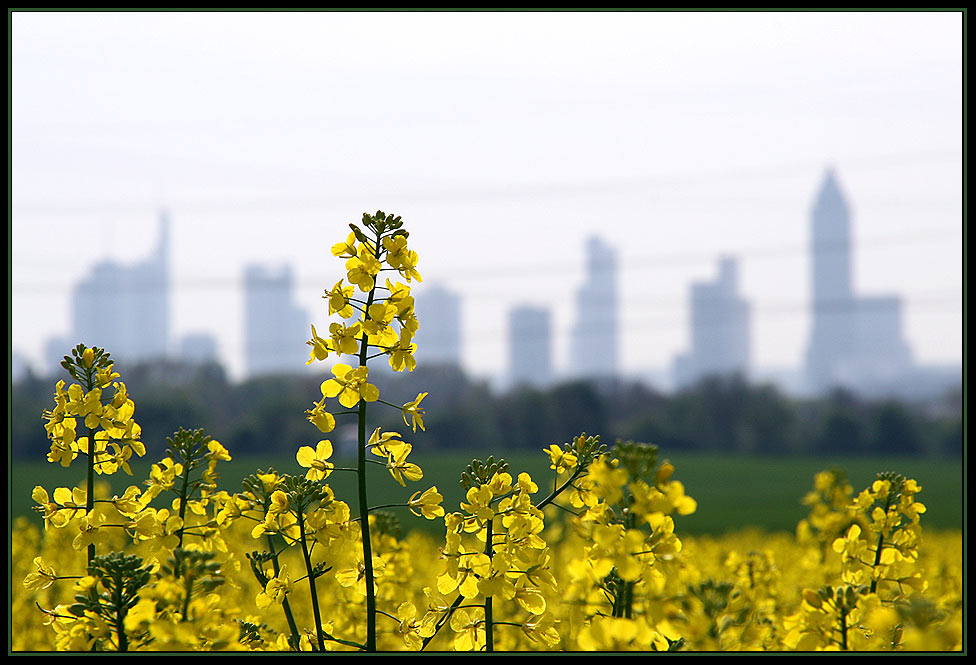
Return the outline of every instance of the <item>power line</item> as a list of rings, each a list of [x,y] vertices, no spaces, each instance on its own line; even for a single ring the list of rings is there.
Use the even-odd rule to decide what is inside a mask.
[[[729,321],[721,319],[691,322],[687,316],[673,317],[661,317],[647,316],[646,312],[632,316],[626,316],[626,309],[625,316],[617,321],[618,332],[626,334],[628,330],[655,330],[672,329],[689,327],[711,329],[728,326]],[[922,298],[912,299],[901,299],[902,304],[913,303],[912,310],[921,309],[961,313],[961,294],[928,294]],[[779,301],[768,306],[761,306],[753,309],[753,313],[758,314],[757,309],[763,311],[762,316],[788,316],[807,315],[813,311],[808,303]],[[489,328],[479,325],[473,334],[465,334],[464,339],[507,336],[508,330],[497,327]],[[850,301],[839,302],[826,301],[819,304],[819,312],[850,312],[857,306]],[[559,334],[568,334],[573,329],[571,325],[558,328],[553,331]],[[423,341],[424,330],[422,312],[417,312],[422,326],[418,334],[418,340]]]
[[[626,271],[645,271],[668,267],[690,265],[714,261],[717,255],[732,255],[749,260],[772,259],[807,254],[810,246],[802,244],[759,246],[737,252],[689,251],[628,257]],[[545,262],[533,262],[469,266],[442,269],[441,273],[450,274],[454,278],[467,281],[485,279],[498,283],[500,275],[553,274],[579,273],[578,268],[561,261]],[[935,240],[961,233],[961,227],[937,227],[939,228],[863,239],[853,244],[852,253],[888,246],[916,244],[920,241]],[[173,290],[192,291],[237,289],[243,286],[243,277],[184,278],[176,280],[168,286]],[[292,281],[296,289],[324,289],[330,287],[343,274],[327,276],[311,277]],[[63,291],[65,287],[55,284],[14,282],[11,287],[19,293],[28,292]],[[163,285],[145,283],[125,286],[132,291],[160,290]],[[848,247],[848,242],[818,243],[819,251]]]

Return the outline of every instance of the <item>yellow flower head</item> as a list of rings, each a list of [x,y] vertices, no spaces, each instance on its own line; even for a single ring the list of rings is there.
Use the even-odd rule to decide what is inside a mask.
[[[334,244],[331,250],[332,254],[335,256],[343,258],[349,258],[357,256],[358,251],[356,245],[356,236],[354,232],[350,232],[345,242]]]
[[[317,360],[323,360],[327,358],[329,354],[336,351],[330,340],[318,336],[314,325],[311,326],[312,334],[312,339],[305,343],[313,347],[310,353],[310,357],[306,364],[310,364]]]
[[[315,425],[321,432],[326,433],[331,432],[335,427],[335,418],[325,410],[324,399],[316,403],[313,408],[305,411],[308,421]]]
[[[379,391],[374,385],[367,383],[368,368],[364,366],[353,368],[343,363],[338,363],[331,369],[335,377],[322,383],[321,391],[324,396],[330,398],[338,397],[339,403],[348,408],[356,406],[361,399],[366,402],[376,401],[379,397]]]
[[[401,407],[404,424],[408,424],[407,417],[411,416],[413,430],[415,433],[418,426],[425,431],[423,420],[425,412],[420,406],[421,401],[430,393],[419,393],[416,399],[410,402],[406,403]]]
[[[366,293],[372,290],[375,285],[375,278],[382,268],[382,264],[364,244],[359,250],[358,256],[350,258],[346,261],[347,278],[349,282],[356,285],[362,292]]]
[[[333,453],[333,448],[332,443],[328,440],[323,440],[318,443],[316,448],[314,449],[309,446],[304,446],[300,447],[296,455],[296,459],[301,466],[307,468],[306,478],[310,480],[321,480],[327,478],[331,473],[334,467],[332,463],[328,461]]]
[[[418,481],[422,479],[423,475],[422,469],[418,465],[405,461],[412,449],[412,447],[409,443],[405,443],[400,447],[388,458],[387,467],[393,477],[401,486],[405,486],[405,480]]]
[[[352,318],[355,314],[355,310],[350,301],[355,293],[355,287],[351,286],[343,287],[341,279],[331,290],[325,292],[323,297],[329,301],[329,314],[336,314],[345,319]]]
[[[408,501],[408,506],[412,513],[418,516],[422,516],[427,519],[434,519],[441,516],[444,516],[445,512],[441,504],[443,497],[438,491],[436,485],[421,493],[419,491],[413,494]]]
[[[267,582],[265,589],[257,594],[255,601],[259,609],[265,609],[273,603],[282,604],[285,598],[292,588],[293,583],[288,576],[287,564],[283,563],[278,574]]]
[[[543,450],[549,455],[551,463],[550,468],[555,470],[558,473],[568,472],[574,470],[577,465],[577,459],[576,455],[565,451],[556,444],[551,444],[548,449]]]

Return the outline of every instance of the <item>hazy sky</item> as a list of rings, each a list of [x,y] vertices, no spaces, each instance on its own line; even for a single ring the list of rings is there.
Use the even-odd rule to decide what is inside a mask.
[[[71,13],[12,13],[12,96],[11,347],[39,363],[45,338],[70,332],[69,289],[99,260],[141,261],[156,243],[159,209],[168,208],[173,222],[173,333],[213,332],[233,373],[241,369],[243,267],[252,262],[292,264],[311,323],[326,325],[328,311],[319,296],[341,276],[342,264],[328,250],[366,210],[403,215],[427,285],[439,282],[464,294],[464,362],[478,375],[505,370],[506,311],[516,303],[546,304],[555,312],[557,365],[565,365],[586,236],[597,233],[619,251],[622,316],[621,359],[628,374],[667,366],[688,344],[688,290],[693,281],[713,278],[721,253],[739,256],[742,294],[753,303],[753,359],[762,367],[797,367],[802,363],[809,327],[808,213],[826,167],[833,166],[852,209],[856,249],[853,280],[859,293],[902,295],[906,336],[920,362],[959,362],[962,352],[962,16],[960,12],[586,13]]]

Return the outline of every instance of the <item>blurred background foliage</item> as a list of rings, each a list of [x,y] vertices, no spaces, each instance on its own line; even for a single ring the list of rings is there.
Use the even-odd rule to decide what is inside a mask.
[[[868,486],[877,472],[889,470],[911,475],[924,487],[920,498],[929,508],[924,521],[930,528],[962,528],[964,474],[961,390],[925,403],[865,399],[841,390],[815,399],[796,399],[769,385],[751,385],[740,377],[709,378],[684,391],[667,395],[639,382],[569,382],[542,389],[527,386],[500,393],[454,368],[425,366],[402,375],[375,368],[371,373],[385,401],[400,404],[429,391],[424,401],[426,431],[411,432],[397,411],[377,404],[370,409],[371,425],[399,431],[414,447],[413,456],[424,470],[424,479],[401,489],[382,468],[376,468],[370,491],[378,503],[401,503],[413,492],[436,484],[454,510],[463,496],[458,475],[472,458],[504,457],[516,472],[527,471],[545,488],[552,478],[543,447],[568,441],[582,432],[597,434],[610,446],[619,439],[653,443],[677,467],[676,476],[699,503],[699,511],[680,520],[683,532],[720,533],[749,526],[769,531],[792,531],[809,510],[802,502],[817,472],[830,467],[844,467],[856,491]],[[142,485],[151,465],[164,456],[166,438],[179,428],[202,428],[228,448],[234,461],[220,465],[220,488],[240,492],[240,479],[256,470],[273,467],[282,472],[303,473],[294,458],[298,448],[328,437],[334,444],[336,464],[355,459],[355,420],[339,418],[337,430],[323,436],[303,415],[320,395],[321,376],[271,376],[238,383],[229,382],[219,366],[161,362],[118,368],[136,404],[135,420],[141,425],[148,454],[132,464],[134,476],[112,476],[112,492],[121,492],[130,484]],[[11,515],[31,514],[31,490],[35,484],[68,485],[83,481],[77,472],[45,461],[49,448],[40,414],[53,406],[55,377],[29,377],[13,385],[10,399]],[[340,498],[354,496],[353,474],[334,473],[328,480]],[[416,520],[401,510],[399,516],[407,524],[441,533],[442,524]]]
[[[421,392],[430,392],[424,403],[426,432],[404,437],[413,441],[416,451],[498,452],[540,449],[552,443],[563,443],[582,432],[601,435],[608,443],[620,439],[653,443],[670,453],[706,452],[768,456],[914,456],[962,460],[962,389],[947,392],[941,399],[918,404],[892,399],[864,399],[841,389],[813,399],[794,399],[770,384],[752,385],[739,376],[710,377],[683,391],[667,394],[641,383],[624,381],[574,381],[543,388],[524,386],[501,392],[492,391],[487,382],[470,378],[453,366],[429,366],[404,374],[372,370],[383,399],[398,404],[414,399]],[[136,405],[135,419],[142,427],[145,442],[162,441],[180,427],[204,428],[236,455],[287,453],[322,437],[303,415],[320,396],[321,378],[307,375],[269,376],[232,384],[218,365],[188,365],[168,361],[120,369]],[[56,378],[28,376],[11,387],[10,455],[14,459],[44,459],[48,446],[40,414],[52,406]],[[404,432],[404,426],[398,411],[377,405],[370,413],[372,425]],[[337,430],[329,435],[340,453],[348,444],[341,416]]]

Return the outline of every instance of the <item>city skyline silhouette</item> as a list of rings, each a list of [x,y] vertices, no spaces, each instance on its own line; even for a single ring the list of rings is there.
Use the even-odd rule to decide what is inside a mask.
[[[865,296],[855,292],[851,277],[856,260],[851,210],[834,168],[827,167],[810,209],[811,320],[807,353],[794,384],[781,386],[817,394],[836,387],[867,391],[890,388],[900,381],[911,381],[915,367],[910,347],[902,338],[901,300],[897,295]],[[220,362],[217,353],[198,353],[210,340],[170,337],[170,212],[160,212],[158,240],[149,257],[125,266],[111,261],[99,263],[73,290],[74,337],[114,351],[116,358],[128,362],[149,362],[162,359]],[[549,308],[517,304],[508,313],[508,362],[492,376],[498,386],[536,385],[541,387],[572,378],[596,379],[628,376],[617,364],[618,326],[618,295],[616,250],[594,234],[585,240],[586,265],[573,296],[576,309],[570,336],[571,353],[563,359],[554,358],[554,336]],[[670,376],[661,387],[682,389],[706,377],[740,374],[748,380],[761,375],[752,364],[751,303],[740,290],[738,258],[720,255],[715,280],[689,284],[686,316],[690,319],[688,347],[674,357]],[[311,325],[308,312],[294,303],[295,288],[291,265],[250,264],[246,268],[241,286],[245,299],[245,315],[241,324],[247,342],[242,359],[245,379],[267,374],[299,374]],[[417,337],[419,361],[465,367],[462,351],[466,342],[462,323],[465,295],[438,283],[419,290],[416,307],[423,323]],[[73,343],[57,336],[47,341],[48,371],[52,371]],[[214,340],[213,331],[196,335]]]
[[[44,340],[72,331],[70,290],[103,260],[129,266],[152,253],[160,208],[171,212],[172,334],[177,338],[212,331],[220,359],[234,378],[245,376],[242,276],[247,265],[292,265],[295,303],[317,327],[327,321],[320,294],[342,276],[328,250],[364,212],[380,208],[408,220],[424,280],[416,294],[439,282],[463,296],[463,364],[476,376],[495,374],[507,364],[507,313],[516,304],[550,308],[556,371],[573,352],[571,340],[589,236],[597,235],[617,252],[619,329],[616,366],[629,375],[655,375],[665,371],[690,340],[688,285],[712,278],[720,255],[737,257],[741,290],[751,304],[752,366],[766,372],[803,366],[811,321],[808,210],[826,165],[835,165],[856,215],[852,283],[855,294],[897,294],[902,301],[903,333],[919,364],[961,364],[963,340],[962,47],[958,12],[475,12],[471,13],[15,12],[12,17],[11,347],[26,363],[41,366]],[[357,49],[357,34],[377,36],[373,49]]]

